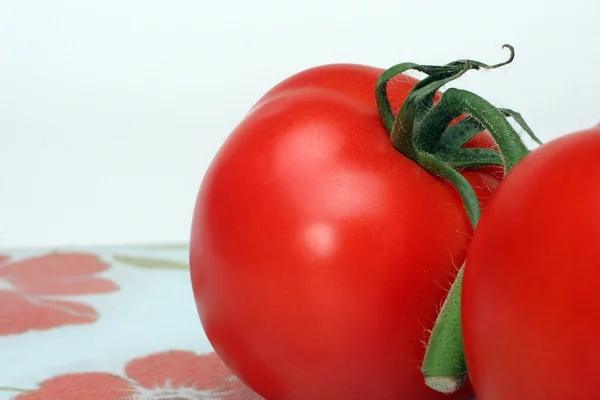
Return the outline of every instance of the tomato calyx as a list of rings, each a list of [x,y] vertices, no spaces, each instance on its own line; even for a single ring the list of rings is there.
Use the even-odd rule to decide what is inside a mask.
[[[477,226],[481,213],[479,202],[472,186],[459,171],[487,166],[503,166],[506,174],[530,152],[507,118],[511,118],[537,143],[542,144],[519,113],[508,109],[498,108],[476,94],[465,90],[450,88],[443,93],[438,101],[434,102],[436,94],[444,85],[459,78],[469,70],[494,69],[510,64],[514,58],[514,48],[509,45],[503,45],[511,51],[508,60],[492,65],[472,60],[458,60],[442,66],[421,65],[408,62],[391,67],[382,74],[377,82],[375,94],[381,121],[388,132],[393,146],[401,153],[415,162],[430,173],[450,182],[459,193],[473,229]],[[451,393],[459,389],[465,381],[467,373],[462,340],[460,302],[464,264],[458,272],[432,330],[422,366],[422,373],[428,386],[440,392]],[[392,111],[387,95],[387,84],[390,79],[409,70],[415,70],[428,75],[414,87],[396,115]],[[500,150],[461,147],[485,128],[492,136]]]
[[[385,71],[377,82],[375,94],[381,121],[389,133],[393,147],[431,173],[449,181],[458,189],[473,227],[477,224],[481,213],[478,201],[474,191],[468,182],[457,170],[462,169],[495,165],[504,165],[506,172],[529,152],[525,145],[507,120],[506,116],[512,116],[535,141],[540,142],[519,114],[511,110],[497,108],[478,95],[467,91],[453,88],[447,90],[434,106],[434,101],[437,91],[446,84],[457,79],[469,70],[492,69],[499,68],[512,62],[514,58],[514,48],[510,45],[503,45],[511,51],[507,61],[492,65],[472,60],[458,60],[442,66],[421,65],[409,62],[398,64]],[[390,79],[409,70],[415,70],[429,75],[419,83],[413,89],[395,117],[387,97],[387,84]],[[500,148],[500,152],[489,149],[465,149],[461,146],[481,131],[484,127],[490,132]],[[469,115],[467,119],[450,126],[455,119],[464,115]]]

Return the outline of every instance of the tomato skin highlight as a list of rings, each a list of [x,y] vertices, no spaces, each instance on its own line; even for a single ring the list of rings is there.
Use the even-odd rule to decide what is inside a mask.
[[[594,400],[600,398],[600,388],[596,380],[600,373],[600,352],[593,339],[600,330],[600,211],[600,128],[596,127],[557,138],[533,151],[511,170],[486,206],[470,246],[464,276],[461,308],[466,359],[470,377],[478,400]]]
[[[378,115],[374,95],[375,83],[383,70],[366,66],[338,64],[319,67],[296,74],[269,91],[230,135],[207,170],[197,198],[192,227],[190,259],[192,285],[202,325],[215,351],[240,379],[268,400],[345,399],[407,400],[470,399],[473,393],[468,385],[450,397],[426,388],[420,370],[427,336],[458,267],[464,260],[472,231],[460,198],[451,184],[433,176],[394,149]],[[484,202],[500,181],[483,170],[464,172]],[[397,111],[417,80],[401,75],[388,84],[392,107]]]

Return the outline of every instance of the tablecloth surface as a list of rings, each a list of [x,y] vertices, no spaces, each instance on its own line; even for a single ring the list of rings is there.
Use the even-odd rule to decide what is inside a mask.
[[[195,400],[262,400],[233,376],[214,353],[202,329],[195,306],[189,279],[188,246],[164,245],[45,249],[0,250],[0,400],[157,400],[162,399]]]

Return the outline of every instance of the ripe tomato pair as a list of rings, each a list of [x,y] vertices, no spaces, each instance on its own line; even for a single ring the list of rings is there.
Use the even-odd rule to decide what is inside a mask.
[[[536,149],[512,168],[502,183],[496,166],[460,172],[475,190],[484,212],[474,233],[461,200],[452,184],[431,174],[394,148],[378,111],[373,90],[383,70],[365,66],[340,64],[313,68],[288,78],[260,99],[223,145],[206,173],[199,192],[193,220],[190,261],[193,288],[203,327],[216,352],[241,380],[269,400],[292,399],[396,400],[470,399],[474,395],[469,384],[449,397],[425,387],[420,369],[428,336],[459,266],[467,259],[462,290],[462,330],[469,374],[479,400],[588,400],[600,398],[600,391],[594,383],[598,358],[590,338],[599,326],[600,303],[595,295],[600,282],[600,214],[594,211],[600,204],[600,131],[598,127],[561,138]],[[394,113],[403,105],[418,81],[403,74],[390,80],[387,93]],[[464,148],[496,148],[495,142],[485,130],[467,143]]]

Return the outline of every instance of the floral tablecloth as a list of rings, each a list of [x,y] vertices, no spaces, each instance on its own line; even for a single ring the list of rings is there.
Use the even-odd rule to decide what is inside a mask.
[[[144,246],[62,249],[10,250],[0,251],[0,400],[160,400],[261,400],[238,381],[216,356],[205,336],[198,318],[189,281],[187,245]]]

